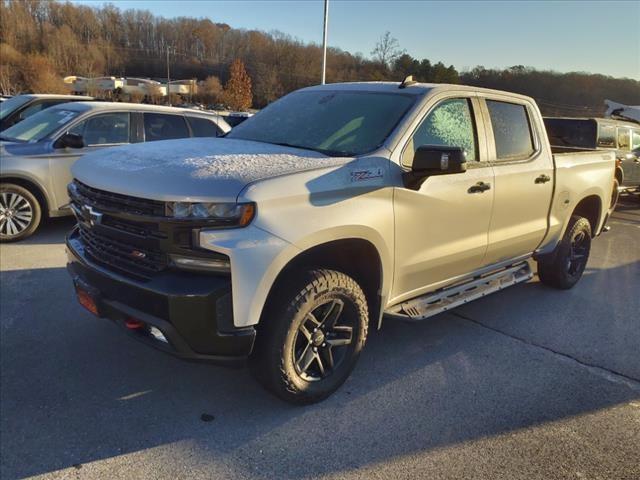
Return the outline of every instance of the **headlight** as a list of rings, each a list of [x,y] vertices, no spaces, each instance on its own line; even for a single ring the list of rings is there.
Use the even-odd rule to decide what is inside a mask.
[[[166,216],[179,219],[191,219],[218,220],[221,225],[240,226],[245,226],[249,224],[253,218],[255,213],[255,204],[251,203],[200,203],[178,202],[167,202],[165,208]]]

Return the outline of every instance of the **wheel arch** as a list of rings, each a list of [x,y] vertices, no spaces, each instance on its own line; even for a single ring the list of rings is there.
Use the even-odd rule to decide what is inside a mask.
[[[32,179],[11,175],[0,177],[0,184],[15,184],[27,189],[36,197],[41,209],[41,214],[44,219],[49,216],[49,203],[45,191],[37,182]]]
[[[585,197],[578,202],[571,215],[577,215],[586,218],[590,224],[592,233],[592,237],[596,237],[601,220],[602,212],[602,207],[603,203],[601,198],[597,195],[593,194]]]
[[[383,305],[382,289],[383,285],[383,261],[379,251],[372,242],[363,238],[343,238],[318,244],[303,250],[289,260],[277,275],[270,288],[262,308],[261,317],[265,314],[271,303],[282,297],[278,293],[287,278],[299,271],[306,269],[320,268],[340,271],[352,277],[362,288],[367,299],[370,320],[378,326]]]

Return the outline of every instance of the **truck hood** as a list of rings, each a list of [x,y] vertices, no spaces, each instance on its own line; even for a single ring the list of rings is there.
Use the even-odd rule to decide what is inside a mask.
[[[71,174],[80,181],[94,188],[136,197],[165,201],[234,201],[246,185],[259,180],[306,170],[342,165],[351,159],[330,157],[317,152],[244,140],[220,138],[193,138],[142,143],[107,149],[87,154],[73,165]]]

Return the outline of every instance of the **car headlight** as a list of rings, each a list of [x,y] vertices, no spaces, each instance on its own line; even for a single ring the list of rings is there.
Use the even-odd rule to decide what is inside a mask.
[[[255,215],[255,203],[201,203],[179,202],[167,202],[165,208],[166,216],[178,219],[197,219],[219,221],[221,225],[238,226],[245,226],[249,224]]]

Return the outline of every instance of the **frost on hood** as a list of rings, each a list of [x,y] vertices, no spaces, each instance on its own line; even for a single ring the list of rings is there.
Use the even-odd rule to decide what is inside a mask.
[[[143,143],[120,147],[112,148],[86,155],[83,159],[86,167],[90,161],[92,167],[98,170],[116,170],[125,173],[160,173],[167,176],[178,175],[183,176],[187,175],[194,179],[232,179],[248,182],[258,179],[304,170],[344,164],[349,159],[329,157],[317,152],[303,150],[249,141],[232,139],[198,138]]]

